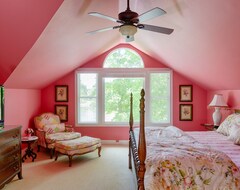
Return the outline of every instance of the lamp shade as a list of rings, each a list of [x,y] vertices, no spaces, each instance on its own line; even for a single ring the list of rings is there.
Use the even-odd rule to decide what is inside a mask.
[[[228,106],[225,101],[224,102],[223,95],[221,94],[215,94],[211,102],[210,101],[209,107],[228,107]]]
[[[133,25],[125,25],[121,26],[119,30],[122,35],[125,36],[134,36],[134,35],[137,31],[137,27]]]

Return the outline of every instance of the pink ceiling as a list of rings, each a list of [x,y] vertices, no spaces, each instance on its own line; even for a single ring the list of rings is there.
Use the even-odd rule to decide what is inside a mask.
[[[31,48],[50,20],[54,14],[61,4],[63,0],[33,0],[35,1],[27,0],[10,1],[8,0],[1,0],[0,3],[0,67],[0,84],[3,84],[23,58]]]
[[[117,30],[103,32],[88,36],[85,32],[116,25],[111,21],[86,15],[89,12],[96,11],[116,18],[119,11],[125,10],[126,2],[114,0],[64,0],[34,0],[19,0],[12,3],[8,0],[0,1],[0,74],[0,81],[8,88],[29,88],[40,89],[47,85],[112,47],[124,41]],[[142,13],[154,7],[159,7],[167,11],[166,15],[147,21],[146,24],[150,24],[174,28],[174,32],[170,36],[141,30],[135,35],[135,41],[132,45],[151,56],[163,62],[170,67],[208,90],[228,90],[239,89],[240,51],[240,0],[204,0],[200,1],[186,0],[130,0],[132,10]]]

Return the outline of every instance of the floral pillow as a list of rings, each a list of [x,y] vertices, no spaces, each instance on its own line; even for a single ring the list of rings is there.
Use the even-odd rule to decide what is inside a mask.
[[[216,131],[219,133],[223,134],[224,135],[228,136],[230,135],[230,131],[233,125],[235,124],[240,125],[240,114],[232,114],[228,116],[220,125]]]
[[[49,124],[44,126],[43,130],[48,134],[57,133],[57,132],[61,132],[65,131],[65,124],[63,123],[59,123],[61,124]]]
[[[230,140],[234,141],[235,144],[240,144],[240,126],[235,124],[233,125],[232,126],[230,132],[230,134],[228,138]]]

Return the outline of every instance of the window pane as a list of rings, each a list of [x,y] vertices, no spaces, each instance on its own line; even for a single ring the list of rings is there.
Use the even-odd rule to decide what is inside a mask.
[[[142,59],[136,52],[127,48],[119,48],[110,53],[107,57],[104,63],[104,67],[107,68],[142,68],[144,67]]]
[[[79,81],[80,79],[80,96],[83,97],[87,97],[91,96],[92,97],[96,97],[96,85],[97,75],[95,74],[80,74]]]
[[[156,123],[169,123],[170,121],[170,74],[168,73],[152,73],[150,76],[150,82],[151,86],[150,93],[151,98],[150,103],[150,112],[151,122]]]
[[[143,87],[144,82],[144,78],[106,78],[104,79],[105,89],[105,122],[128,122],[129,120],[129,115],[130,107],[129,109],[130,101],[130,95],[132,92],[135,100],[139,100],[140,96],[140,91]],[[133,107],[134,111],[133,112],[135,121],[139,121],[139,101],[134,101]]]
[[[153,94],[155,96],[169,96],[169,85],[170,77],[169,73],[152,73],[150,78],[152,79],[150,79],[151,85],[151,94]]]
[[[164,99],[153,99],[151,105],[151,122],[155,123],[159,123],[163,122],[164,123],[168,123],[169,121],[169,105],[168,101],[170,100]]]
[[[96,112],[96,98],[81,98],[80,101],[80,112],[79,123],[95,122],[97,121]]]
[[[95,73],[82,73],[78,75],[78,123],[96,123],[97,121],[97,74]]]

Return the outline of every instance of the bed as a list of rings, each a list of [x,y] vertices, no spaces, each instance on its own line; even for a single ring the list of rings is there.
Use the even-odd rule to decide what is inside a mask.
[[[133,125],[133,117],[132,108],[133,96],[130,97],[130,118],[129,123],[130,127],[129,134],[129,169],[132,169],[136,176],[137,190],[179,189],[206,189],[204,190],[222,189],[231,190],[240,189],[240,173],[239,168],[240,164],[240,160],[237,155],[240,150],[240,146],[235,145],[233,141],[229,141],[229,135],[225,136],[219,133],[230,133],[230,130],[223,127],[218,133],[214,131],[202,132],[185,132],[173,126],[165,127],[145,127],[145,109],[144,90],[141,91],[140,108],[140,126],[136,128]],[[240,139],[235,139],[236,144],[240,143]],[[216,142],[209,146],[209,142]],[[238,130],[233,133],[238,135]],[[230,147],[226,148],[227,142]],[[223,150],[223,152],[218,150],[217,149]],[[204,132],[204,139],[202,135]]]

